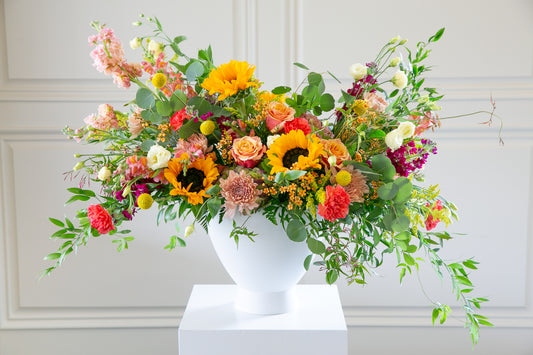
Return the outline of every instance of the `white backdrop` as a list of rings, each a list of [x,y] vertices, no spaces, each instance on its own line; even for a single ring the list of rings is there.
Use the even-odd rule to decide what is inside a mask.
[[[338,283],[349,332],[350,354],[501,354],[524,355],[533,353],[533,191],[531,187],[533,172],[533,2],[529,0],[485,1],[450,0],[437,3],[421,0],[367,2],[343,0],[267,0],[138,1],[0,0],[0,355],[140,354],[177,354],[177,328],[193,283],[230,283],[202,230],[190,237],[187,248],[169,253],[163,250],[174,226],[153,227],[154,216],[144,212],[132,225],[136,239],[127,251],[118,254],[108,237],[94,239],[48,278],[37,282],[37,273],[49,264],[41,259],[58,246],[47,238],[54,231],[47,216],[63,217],[66,189],[76,182],[63,181],[62,174],[77,162],[72,156],[87,149],[63,138],[59,130],[66,125],[81,126],[83,118],[103,102],[118,106],[132,97],[133,92],[115,88],[109,78],[93,69],[86,40],[91,33],[88,23],[97,19],[113,28],[125,46],[138,32],[131,24],[140,13],[158,17],[171,35],[187,34],[186,50],[191,53],[212,43],[217,64],[233,58],[257,64],[256,74],[269,89],[280,84],[296,85],[303,75],[291,63],[302,62],[316,71],[331,70],[349,87],[348,68],[354,62],[369,62],[383,43],[398,34],[415,44],[445,26],[445,34],[430,56],[435,68],[428,80],[446,94],[442,116],[490,108],[490,93],[495,98],[499,114],[505,118],[504,147],[498,145],[496,128],[479,125],[486,116],[445,122],[437,134],[440,152],[427,166],[428,181],[440,182],[443,194],[458,205],[462,219],[452,230],[466,234],[449,243],[447,255],[450,259],[474,257],[483,264],[473,276],[479,295],[492,299],[483,311],[497,326],[482,330],[479,345],[472,349],[459,311],[445,326],[432,328],[428,304],[414,276],[399,287],[394,258],[365,288]],[[455,305],[447,284],[430,280],[424,283],[432,298]],[[313,269],[302,282],[323,283],[323,275]],[[330,92],[337,95],[341,86],[330,80]],[[138,54],[127,48],[125,53],[134,62]]]

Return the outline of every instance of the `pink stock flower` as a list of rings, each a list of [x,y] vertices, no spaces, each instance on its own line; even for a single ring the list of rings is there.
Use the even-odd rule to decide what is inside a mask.
[[[90,55],[94,62],[93,64],[99,72],[103,72],[107,75],[112,75],[116,84],[120,87],[129,88],[131,79],[142,75],[142,67],[138,64],[128,64],[124,56],[124,51],[120,40],[114,36],[113,30],[105,27],[100,27],[98,35],[93,35],[89,37],[89,44],[95,46]]]
[[[428,231],[434,229],[440,221],[440,219],[434,217],[432,213],[430,212],[425,222],[425,226]],[[443,209],[443,208],[442,204],[440,200],[437,200],[437,201],[431,210],[435,210],[439,211]],[[428,203],[427,203],[426,207],[430,207],[432,206]]]
[[[117,129],[119,126],[117,118],[114,111],[113,107],[107,104],[101,104],[98,108],[98,115],[92,114],[85,118],[84,121],[87,125],[97,129],[106,131],[112,128]]]

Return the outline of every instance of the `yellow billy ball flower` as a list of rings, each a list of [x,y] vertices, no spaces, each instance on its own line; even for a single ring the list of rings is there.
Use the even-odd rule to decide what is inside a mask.
[[[216,127],[214,122],[210,120],[205,120],[200,126],[200,132],[206,136],[212,133]]]
[[[167,76],[162,73],[157,73],[153,76],[152,81],[153,86],[159,89],[160,89],[165,86],[165,85],[167,81]]]
[[[338,184],[342,186],[347,186],[351,181],[351,175],[348,171],[342,170],[341,169],[336,175],[335,179]]]
[[[153,200],[152,196],[151,195],[147,193],[142,193],[137,199],[137,205],[142,209],[148,209],[152,206]]]

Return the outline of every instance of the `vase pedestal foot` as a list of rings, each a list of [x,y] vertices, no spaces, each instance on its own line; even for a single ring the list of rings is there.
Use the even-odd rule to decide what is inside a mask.
[[[195,285],[193,289],[178,329],[179,355],[242,355],[259,354],[292,355],[298,354],[313,355],[348,355],[348,346],[347,329],[336,285],[297,285],[291,293],[296,297],[297,307],[291,312],[273,315],[260,315],[239,311],[235,305],[238,291],[236,285]]]
[[[237,292],[235,298],[235,309],[252,314],[265,315],[270,315],[287,313],[293,311],[297,306],[297,301],[294,287],[288,290],[279,292],[254,292],[237,286]]]

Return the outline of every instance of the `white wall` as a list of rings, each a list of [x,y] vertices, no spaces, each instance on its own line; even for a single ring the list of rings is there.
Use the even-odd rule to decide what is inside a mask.
[[[533,144],[533,3],[529,0],[431,2],[427,1],[271,0],[135,1],[0,0],[0,355],[141,354],[177,354],[177,327],[193,284],[231,282],[219,263],[204,233],[200,231],[189,239],[189,247],[169,253],[163,250],[173,227],[168,225],[154,230],[153,215],[140,215],[133,225],[136,238],[128,251],[117,254],[107,236],[94,240],[50,277],[37,282],[37,273],[48,264],[40,259],[57,246],[47,238],[54,231],[47,216],[63,217],[69,181],[64,182],[61,174],[77,162],[71,155],[87,149],[65,139],[59,130],[67,124],[77,128],[86,115],[95,111],[99,102],[119,105],[132,97],[133,92],[114,88],[110,79],[93,70],[86,39],[91,33],[88,23],[96,18],[112,27],[125,45],[137,34],[131,24],[141,12],[159,17],[171,35],[186,34],[188,52],[212,44],[218,64],[233,58],[257,63],[257,75],[269,89],[279,84],[295,85],[302,76],[290,63],[301,62],[318,71],[329,70],[349,84],[347,68],[351,63],[370,61],[381,44],[398,34],[414,43],[425,39],[445,25],[445,37],[436,45],[430,61],[436,66],[429,80],[446,95],[444,115],[490,108],[489,95],[495,97],[499,114],[505,118],[504,147],[498,146],[497,129],[479,125],[486,117],[447,121],[438,133],[439,153],[427,167],[428,181],[440,181],[443,193],[460,207],[462,220],[452,230],[469,234],[449,243],[447,254],[451,258],[476,257],[483,264],[473,277],[480,295],[492,299],[483,311],[498,327],[482,330],[480,344],[472,350],[460,313],[444,327],[431,327],[429,307],[414,276],[399,287],[393,257],[386,268],[364,288],[339,284],[350,338],[350,354],[501,354],[524,355],[533,353],[533,264],[532,208]],[[432,297],[454,304],[446,283],[441,291],[439,283],[429,279],[425,284]],[[315,270],[306,275],[304,282],[323,283],[323,276]],[[331,92],[338,93],[340,86],[331,81]],[[127,54],[133,61],[138,58],[128,47]]]

